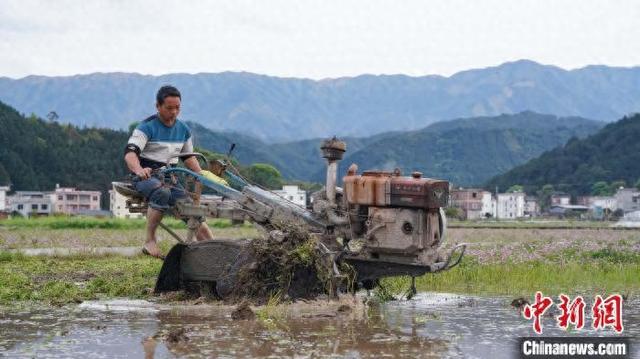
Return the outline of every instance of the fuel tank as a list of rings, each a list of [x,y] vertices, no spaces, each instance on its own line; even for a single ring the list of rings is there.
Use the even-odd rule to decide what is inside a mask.
[[[366,171],[359,175],[348,175],[343,178],[345,195],[348,203],[361,205],[381,207],[399,207],[429,209],[437,209],[447,206],[449,195],[449,181],[427,178],[422,178],[422,174],[418,172],[413,172],[411,177],[402,176],[397,172],[375,171]]]

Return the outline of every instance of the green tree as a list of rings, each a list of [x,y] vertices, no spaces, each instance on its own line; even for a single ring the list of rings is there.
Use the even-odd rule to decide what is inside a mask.
[[[510,193],[523,192],[523,186],[521,185],[512,185],[507,191],[507,193]]]
[[[545,184],[541,189],[537,191],[537,195],[539,202],[541,210],[544,211],[549,207],[551,200],[551,196],[555,190],[553,185],[549,184]]]
[[[3,185],[7,185],[11,183],[11,179],[9,174],[1,162],[0,164],[0,186]]]
[[[453,207],[448,207],[446,208],[445,209],[445,214],[447,218],[451,218],[460,219],[462,212],[459,208]]]
[[[607,182],[603,181],[598,181],[592,185],[591,192],[592,195],[597,196],[607,196],[611,195],[612,190],[610,185]]]
[[[319,190],[323,187],[323,184],[315,182],[310,182],[295,180],[291,181],[288,181],[284,184],[291,185],[296,185],[302,190],[309,192],[315,192]]]
[[[640,178],[636,181],[635,186],[639,191],[640,189]]]
[[[223,160],[228,163],[229,159],[227,158],[225,154],[223,154],[216,152],[210,151],[200,147],[195,147],[194,150],[195,152],[202,153],[208,161],[217,160]],[[240,163],[234,158],[231,158],[231,163],[234,167],[239,168],[241,167]]]
[[[614,194],[619,188],[624,187],[622,188],[626,187],[626,182],[623,180],[619,180],[611,183],[610,187],[611,191],[611,194]]]
[[[133,130],[137,128],[137,127],[140,123],[139,121],[135,121],[131,123],[128,128],[128,132],[130,135],[133,131]]]
[[[259,185],[266,188],[271,189],[279,189],[282,187],[283,181],[282,177],[279,171],[273,166],[268,164],[260,163],[255,163],[250,166],[244,170],[244,176],[251,182]]]

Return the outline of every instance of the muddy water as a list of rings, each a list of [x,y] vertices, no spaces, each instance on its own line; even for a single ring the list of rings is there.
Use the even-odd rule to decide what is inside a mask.
[[[0,309],[0,357],[19,357],[139,357],[156,358],[179,357],[208,357],[231,358],[238,357],[277,358],[281,357],[388,358],[510,358],[518,336],[532,336],[531,322],[527,321],[509,304],[512,298],[494,298],[422,293],[412,300],[390,302],[366,311],[328,312],[318,311],[309,315],[238,321],[231,320],[231,307],[219,305],[199,305],[185,306],[156,304],[144,301],[122,300],[88,302],[62,308]],[[637,347],[640,334],[640,300],[631,298],[625,302],[623,314],[626,336],[632,337]],[[591,330],[564,332],[556,328],[553,317],[546,317],[543,322],[545,335],[553,336],[570,335],[612,335],[612,330],[597,333]],[[587,316],[587,326],[592,322]]]

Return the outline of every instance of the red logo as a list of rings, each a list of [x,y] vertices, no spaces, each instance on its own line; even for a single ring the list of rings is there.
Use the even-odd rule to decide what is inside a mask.
[[[618,294],[614,295],[610,295],[607,299],[603,300],[601,296],[597,295],[592,309],[593,318],[594,320],[592,325],[595,330],[602,329],[608,326],[612,327],[617,333],[621,333],[623,331],[622,316],[622,296]]]
[[[523,314],[526,319],[534,319],[533,329],[536,333],[541,334],[542,332],[542,327],[540,318],[549,308],[553,302],[550,297],[543,297],[542,293],[538,291],[535,296],[535,303],[532,305],[527,304],[523,310]]]
[[[560,305],[558,305],[562,313],[557,319],[558,326],[562,328],[567,329],[570,322],[575,325],[575,329],[582,329],[584,326],[584,312],[585,304],[583,298],[580,296],[576,297],[571,303],[568,296],[561,294],[559,297],[561,301]]]
[[[614,294],[603,300],[600,295],[596,295],[591,311],[593,321],[592,326],[596,331],[608,327],[613,328],[618,334],[624,330],[622,320],[622,306],[623,300],[622,296],[618,294]],[[577,296],[573,301],[566,295],[560,293],[559,297],[560,301],[557,305],[561,313],[556,319],[558,327],[565,329],[569,329],[569,324],[573,324],[577,330],[583,329],[585,324],[585,301],[581,296]],[[553,300],[549,297],[545,297],[539,290],[535,295],[535,303],[525,305],[523,312],[524,318],[529,320],[533,319],[533,329],[538,334],[542,334],[542,329],[541,318],[544,314],[553,304]]]

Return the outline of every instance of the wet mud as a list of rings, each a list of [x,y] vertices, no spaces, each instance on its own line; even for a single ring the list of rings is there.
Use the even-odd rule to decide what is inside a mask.
[[[223,304],[166,304],[127,300],[86,302],[80,305],[69,305],[62,308],[0,308],[0,353],[7,357],[98,357],[121,358],[135,357],[158,358],[176,357],[187,358],[211,357],[228,358],[243,357],[266,358],[270,357],[363,358],[511,358],[518,337],[532,335],[531,322],[523,319],[519,310],[511,306],[512,297],[476,297],[429,293],[420,293],[411,301],[394,301],[379,305],[364,305],[362,296],[354,299],[301,301],[287,306],[249,306],[256,315],[255,320],[234,320],[231,313],[237,307]],[[625,336],[632,337],[636,346],[640,333],[640,301],[631,297],[625,302],[624,311]],[[556,327],[554,318],[546,316],[543,320],[544,334],[551,336],[613,336],[612,331],[596,332],[590,329],[568,333]]]

